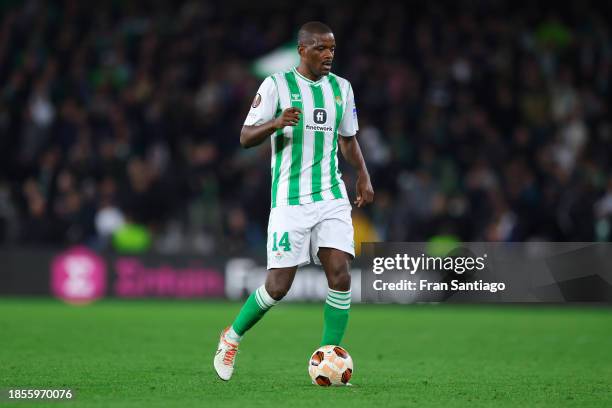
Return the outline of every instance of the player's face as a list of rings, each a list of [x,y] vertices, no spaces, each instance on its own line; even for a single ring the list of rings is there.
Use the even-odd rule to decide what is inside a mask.
[[[335,40],[332,33],[328,33],[324,34],[313,34],[313,41],[311,44],[304,46],[300,54],[303,60],[312,74],[317,77],[328,75],[331,70],[335,49]]]

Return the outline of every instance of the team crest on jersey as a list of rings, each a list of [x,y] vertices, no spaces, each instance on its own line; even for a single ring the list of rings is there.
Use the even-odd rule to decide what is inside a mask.
[[[252,103],[252,108],[257,108],[260,104],[262,99],[260,94],[258,93],[257,93]]]
[[[298,93],[292,93],[291,96],[292,101],[301,101],[301,95]]]
[[[341,96],[337,95],[335,98],[336,103],[339,105],[343,104],[342,103],[342,99]]]

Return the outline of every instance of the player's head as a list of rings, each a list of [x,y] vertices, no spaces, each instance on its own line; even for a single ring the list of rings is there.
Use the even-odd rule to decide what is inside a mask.
[[[334,36],[330,28],[326,25],[316,20],[303,24],[298,33],[298,52],[300,56],[301,62],[314,76],[319,77],[329,74],[335,51],[335,41]]]

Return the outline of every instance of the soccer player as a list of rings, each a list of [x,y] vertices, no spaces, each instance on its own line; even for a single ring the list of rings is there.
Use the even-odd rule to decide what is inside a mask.
[[[323,315],[324,323],[321,345],[340,345],[347,325],[351,298],[349,263],[354,257],[353,228],[351,218],[351,206],[338,168],[337,153],[338,145],[345,159],[358,171],[355,206],[361,207],[373,201],[374,193],[360,147],[355,136],[358,129],[357,114],[352,87],[348,81],[330,72],[335,51],[335,40],[331,28],[320,22],[308,22],[300,28],[298,35],[299,66],[289,71],[273,74],[263,81],[254,99],[240,135],[240,144],[246,148],[256,146],[271,137],[272,155],[271,161],[272,177],[271,205],[267,241],[267,277],[264,285],[255,290],[246,301],[232,325],[222,331],[213,366],[221,380],[229,380],[233,373],[237,349],[244,334],[263,317],[266,312],[285,296],[291,286],[298,267],[310,263],[311,253],[316,264],[322,264],[329,286]]]

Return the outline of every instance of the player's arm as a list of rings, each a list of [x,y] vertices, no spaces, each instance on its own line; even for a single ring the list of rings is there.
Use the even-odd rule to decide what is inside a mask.
[[[281,115],[260,125],[254,125],[250,126],[246,125],[243,126],[240,135],[240,143],[243,148],[248,148],[256,146],[260,144],[270,136],[274,132],[287,126],[296,126],[299,121],[301,111],[297,108],[291,107],[284,110]]]
[[[355,100],[352,88],[349,83],[347,97],[347,101],[344,114],[338,130],[339,138],[338,138],[342,155],[347,161],[357,172],[356,193],[356,201],[354,202],[358,207],[362,207],[372,202],[374,198],[374,193],[370,178],[356,135],[359,128],[358,124]]]
[[[358,142],[355,136],[346,137],[344,136],[339,136],[339,141],[341,152],[343,156],[347,161],[357,172],[357,176],[356,191],[357,195],[355,203],[358,207],[362,207],[372,202],[374,198],[374,191],[371,183],[369,174]]]

